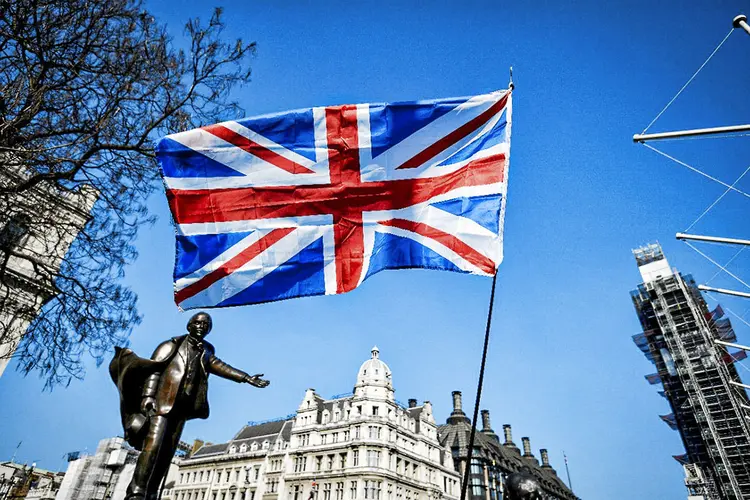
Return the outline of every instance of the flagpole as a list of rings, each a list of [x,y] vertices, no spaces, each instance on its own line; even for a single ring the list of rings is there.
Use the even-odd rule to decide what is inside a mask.
[[[470,476],[471,466],[471,462],[476,431],[478,415],[481,397],[489,340],[495,292],[496,288],[497,270],[496,270],[492,280],[492,284],[490,298],[483,349],[478,382],[470,435],[464,472],[464,476],[462,484],[460,500],[465,500]]]

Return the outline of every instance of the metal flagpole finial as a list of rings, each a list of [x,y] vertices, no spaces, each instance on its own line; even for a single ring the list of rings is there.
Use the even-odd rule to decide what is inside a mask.
[[[733,28],[743,28],[750,36],[750,26],[747,22],[747,16],[743,14],[740,14],[733,19]]]
[[[514,67],[510,66],[509,71],[509,88],[511,91],[514,90],[513,75],[513,68]]]

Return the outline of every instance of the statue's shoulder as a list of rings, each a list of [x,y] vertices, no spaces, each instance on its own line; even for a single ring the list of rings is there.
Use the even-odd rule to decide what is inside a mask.
[[[207,352],[211,354],[215,354],[215,350],[214,346],[210,343],[204,340],[203,343],[204,343],[204,347]]]
[[[185,336],[179,337],[174,337],[159,344],[152,355],[152,360],[163,361],[170,357],[181,341]]]

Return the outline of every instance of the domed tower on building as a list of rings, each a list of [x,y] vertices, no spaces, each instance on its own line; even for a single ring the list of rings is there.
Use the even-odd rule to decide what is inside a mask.
[[[379,350],[377,346],[374,346],[371,351],[371,359],[366,360],[361,366],[358,372],[356,384],[353,391],[355,398],[359,397],[381,399],[390,401],[394,401],[394,390],[392,382],[392,373],[388,365],[379,358]]]

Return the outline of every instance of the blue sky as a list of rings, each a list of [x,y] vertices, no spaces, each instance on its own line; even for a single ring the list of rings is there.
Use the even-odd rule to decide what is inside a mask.
[[[669,412],[668,405],[642,377],[653,370],[630,339],[640,328],[628,294],[640,281],[630,249],[653,240],[661,242],[672,264],[703,282],[713,277],[716,268],[675,239],[724,189],[631,141],[633,134],[641,131],[723,38],[744,2],[468,2],[224,2],[229,35],[259,42],[252,82],[237,94],[250,115],[316,105],[422,99],[476,94],[507,87],[509,66],[513,65],[515,82],[512,149],[505,240],[505,261],[501,267],[482,407],[490,409],[495,430],[512,423],[516,440],[530,435],[533,449],[548,448],[553,465],[563,475],[562,449],[568,454],[575,493],[586,499],[684,499],[681,468],[670,455],[683,453],[680,440],[657,416]],[[262,420],[294,412],[308,386],[326,397],[352,389],[357,370],[375,343],[392,370],[398,399],[432,400],[440,420],[450,413],[451,390],[463,390],[468,407],[474,394],[490,284],[487,278],[428,271],[382,272],[353,293],[215,311],[211,339],[222,359],[253,372],[264,372],[273,383],[264,391],[214,378],[210,388],[211,418],[187,424],[184,439],[228,440],[247,420]],[[120,433],[116,391],[104,367],[90,367],[86,379],[50,393],[42,392],[42,380],[19,377],[12,366],[0,380],[0,459],[9,459],[20,440],[17,460],[52,469],[64,468],[64,452],[95,448],[99,439]],[[656,131],[747,122],[750,37],[737,31],[691,86],[651,129]],[[140,234],[138,261],[128,269],[126,280],[139,294],[144,321],[131,337],[132,347],[145,356],[163,339],[182,333],[188,316],[177,311],[172,301],[173,235],[163,194],[149,203],[160,221]],[[666,142],[662,149],[730,183],[746,168],[750,142],[744,138]],[[748,199],[731,193],[692,229],[697,233],[748,237]],[[186,17],[210,15],[211,3],[184,0],[179,2],[150,1],[150,8],[179,37]],[[700,247],[723,263],[735,250],[706,244]],[[737,258],[730,269],[747,274],[750,252]],[[733,319],[740,341],[750,342],[750,328]],[[722,298],[731,309],[742,315],[750,303]],[[720,275],[710,283],[738,289],[742,286]],[[750,179],[739,185],[750,191]]]

